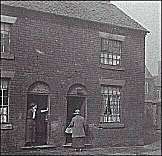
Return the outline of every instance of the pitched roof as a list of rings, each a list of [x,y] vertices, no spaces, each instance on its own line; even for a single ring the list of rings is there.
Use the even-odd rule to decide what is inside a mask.
[[[1,4],[3,4],[16,7],[22,7],[28,9],[45,12],[52,13],[65,16],[77,18],[85,20],[93,21],[97,22],[110,24],[122,27],[125,27],[133,29],[141,30],[146,32],[150,32],[147,30],[133,19],[127,15],[117,7],[114,5],[108,2],[106,3],[102,1],[1,1]]]

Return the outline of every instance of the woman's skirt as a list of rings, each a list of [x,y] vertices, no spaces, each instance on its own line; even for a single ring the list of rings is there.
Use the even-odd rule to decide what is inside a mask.
[[[75,137],[73,138],[72,139],[72,147],[75,148],[84,148],[85,141],[85,137]]]

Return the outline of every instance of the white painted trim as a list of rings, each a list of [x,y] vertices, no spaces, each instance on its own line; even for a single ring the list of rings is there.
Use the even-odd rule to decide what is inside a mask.
[[[121,41],[124,41],[125,40],[125,36],[114,34],[107,33],[103,32],[99,32],[99,37],[109,39]]]
[[[120,86],[124,86],[125,84],[125,80],[121,80],[109,79],[100,79],[99,82],[100,84],[109,85]]]
[[[1,15],[1,22],[8,23],[12,24],[16,22],[17,18],[17,17],[8,16],[4,15]]]

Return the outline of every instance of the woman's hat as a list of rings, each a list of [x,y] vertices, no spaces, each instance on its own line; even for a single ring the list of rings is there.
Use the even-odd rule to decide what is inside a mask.
[[[80,114],[80,110],[78,109],[76,110],[75,111],[73,114]]]
[[[30,107],[32,107],[36,105],[36,104],[32,102],[30,105]]]

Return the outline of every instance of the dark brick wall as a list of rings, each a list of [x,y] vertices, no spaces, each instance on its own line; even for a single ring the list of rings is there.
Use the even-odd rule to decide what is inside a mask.
[[[11,34],[11,50],[15,56],[15,60],[12,60],[12,65],[9,65],[7,60],[2,64],[3,68],[8,68],[8,65],[12,67],[15,72],[14,78],[11,80],[10,97],[10,121],[13,125],[13,130],[7,131],[1,131],[2,135],[3,135],[1,145],[4,149],[7,143],[14,145],[16,141],[17,148],[25,144],[25,124],[27,104],[27,92],[30,85],[37,81],[42,81],[48,84],[50,88],[50,109],[51,111],[49,121],[51,124],[50,143],[60,145],[64,143],[65,139],[63,131],[65,127],[67,106],[66,101],[66,95],[69,88],[72,84],[79,83],[85,85],[88,91],[88,95],[87,99],[88,105],[88,123],[97,125],[99,122],[99,115],[101,111],[100,98],[100,93],[99,78],[123,79],[127,81],[122,91],[123,96],[121,100],[121,119],[125,126],[123,129],[103,129],[93,126],[92,127],[90,133],[93,134],[92,144],[95,146],[103,146],[109,143],[110,145],[117,144],[142,144],[143,128],[144,98],[144,58],[145,54],[144,33],[140,31],[132,30],[124,28],[113,27],[109,25],[84,21],[72,18],[68,18],[60,16],[56,16],[46,13],[31,11],[24,9],[16,9],[12,7],[8,7],[2,6],[2,15],[18,16],[16,23],[13,26]],[[100,69],[99,65],[100,39],[98,33],[100,31],[104,31],[109,33],[120,34],[126,36],[126,39],[123,44],[122,59],[122,66],[126,69],[122,71]],[[35,49],[38,49],[47,55],[42,55],[35,52]],[[7,138],[14,136],[14,141],[5,142]],[[76,71],[76,74],[70,78],[70,75]],[[56,129],[52,129],[52,125],[57,125]],[[61,133],[57,133],[59,129]]]

